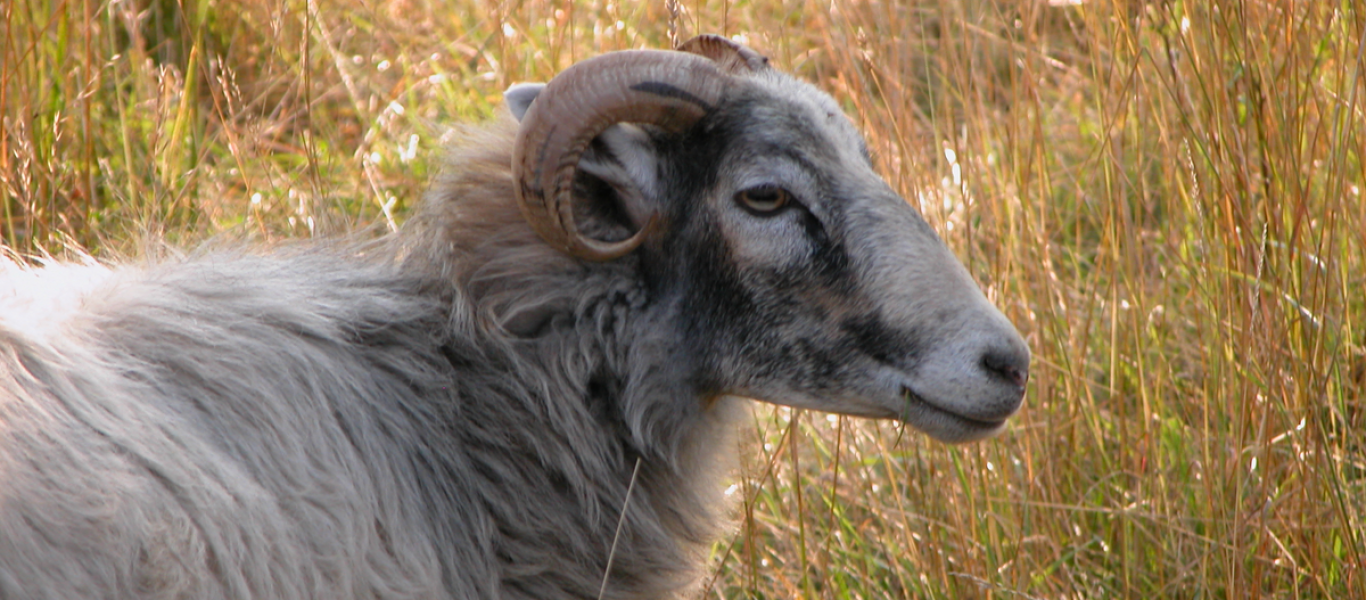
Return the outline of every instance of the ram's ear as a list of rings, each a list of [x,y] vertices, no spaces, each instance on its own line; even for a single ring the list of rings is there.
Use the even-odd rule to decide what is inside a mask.
[[[540,83],[519,83],[511,86],[504,93],[505,102],[516,120],[520,122],[524,117],[531,104],[544,88],[546,84]]]
[[[646,129],[627,123],[619,123],[608,128],[595,139],[579,162],[578,169],[580,174],[596,179],[614,191],[618,208],[629,220],[632,231],[644,226],[657,210],[658,192],[658,151],[652,138]]]

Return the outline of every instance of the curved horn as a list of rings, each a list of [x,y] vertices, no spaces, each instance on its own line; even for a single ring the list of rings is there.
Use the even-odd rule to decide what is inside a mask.
[[[589,260],[604,261],[621,257],[640,245],[655,226],[658,216],[651,216],[647,224],[625,241],[607,242],[581,235],[573,217],[572,186],[579,159],[593,139],[613,124],[626,122],[649,123],[671,131],[682,131],[700,119],[720,101],[728,78],[712,61],[698,55],[668,51],[640,50],[609,53],[575,64],[550,81],[528,109],[517,136],[512,165],[517,200],[524,217],[545,241],[568,254]]]
[[[763,71],[769,69],[769,58],[749,48],[722,36],[711,34],[703,34],[695,37],[679,45],[677,50],[703,56],[715,62],[723,72],[731,74],[743,74]]]

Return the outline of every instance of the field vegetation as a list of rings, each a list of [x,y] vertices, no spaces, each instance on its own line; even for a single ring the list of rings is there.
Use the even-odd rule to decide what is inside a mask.
[[[0,3],[0,241],[24,256],[132,257],[224,239],[280,240],[397,227],[441,167],[443,138],[453,124],[497,118],[502,90],[514,81],[545,80],[577,60],[616,49],[665,46],[703,31],[737,36],[833,95],[866,132],[881,173],[921,210],[1028,339],[1036,358],[1025,410],[1001,438],[960,448],[938,444],[894,424],[765,407],[756,410],[733,487],[738,526],[715,550],[707,598],[1230,598],[1366,598],[1366,164],[1366,8],[1358,1],[1027,0],[574,2],[546,0],[7,0]]]

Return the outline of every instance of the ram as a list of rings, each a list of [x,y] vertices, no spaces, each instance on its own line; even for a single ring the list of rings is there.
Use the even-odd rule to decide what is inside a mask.
[[[1030,356],[1023,340],[921,218],[874,173],[862,139],[829,96],[771,68],[760,54],[719,37],[702,36],[676,50],[610,53],[572,66],[547,85],[516,85],[506,95],[513,117],[473,131],[453,151],[451,165],[401,231],[384,240],[298,244],[262,251],[209,250],[147,266],[0,265],[0,598],[261,598],[671,598],[690,594],[725,511],[722,490],[735,424],[751,399],[850,415],[898,419],[950,443],[980,439],[998,432],[1021,404]]]

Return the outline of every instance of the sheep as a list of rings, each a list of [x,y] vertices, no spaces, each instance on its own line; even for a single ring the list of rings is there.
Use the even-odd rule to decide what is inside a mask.
[[[874,172],[862,139],[831,97],[775,69],[757,52],[717,36],[699,36],[673,51],[613,52],[576,64],[546,84],[523,84],[507,90],[508,117],[465,132],[446,171],[400,232],[381,240],[300,244],[267,250],[217,249],[147,265],[0,266],[0,599],[675,598],[695,593],[706,550],[726,524],[723,482],[736,450],[734,431],[750,400],[904,422],[940,440],[962,443],[994,435],[1021,405],[1030,359],[1025,342],[918,214]]]

